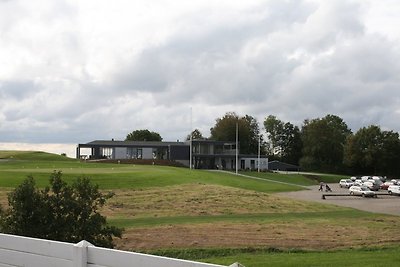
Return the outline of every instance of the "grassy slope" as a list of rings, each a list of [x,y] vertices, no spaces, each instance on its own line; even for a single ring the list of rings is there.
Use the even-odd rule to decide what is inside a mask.
[[[72,180],[79,176],[88,176],[103,189],[125,189],[130,188],[134,189],[143,188],[168,186],[192,183],[198,183],[213,184],[258,191],[261,192],[276,192],[301,190],[301,187],[280,184],[257,180],[243,178],[227,173],[220,173],[201,170],[190,170],[183,168],[160,166],[130,165],[116,164],[87,163],[83,163],[76,161],[53,161],[25,160],[21,161],[14,160],[0,163],[0,187],[14,187],[21,183],[28,175],[33,175],[37,182],[38,186],[45,186],[48,182],[49,173],[58,170],[62,171],[64,179],[68,180]],[[278,174],[269,174],[270,178]]]
[[[7,151],[3,150],[1,151],[0,152],[0,159],[17,160],[23,160],[44,161],[64,161],[62,162],[69,161],[77,161],[75,160],[67,157],[49,153],[37,151]]]

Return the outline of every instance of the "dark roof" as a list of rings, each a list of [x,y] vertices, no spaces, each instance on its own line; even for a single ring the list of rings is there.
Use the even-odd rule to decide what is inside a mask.
[[[83,147],[87,146],[88,147],[96,146],[115,147],[125,147],[129,146],[134,147],[140,146],[141,147],[158,147],[179,146],[186,146],[188,145],[183,142],[174,142],[152,141],[127,141],[107,140],[97,140],[84,144],[79,144],[79,146]]]
[[[181,142],[175,141],[176,142],[158,141],[128,141],[108,140],[97,140],[84,144],[79,144],[79,146],[84,147],[100,146],[111,147],[124,147],[128,146],[135,147],[158,147],[179,146],[188,146],[190,143],[190,141]],[[223,145],[226,144],[235,144],[235,142],[217,141],[212,140],[194,139],[192,143],[215,144]]]
[[[282,162],[275,160],[273,161],[269,161],[268,163],[269,169],[299,169],[300,167],[296,165],[291,164]]]
[[[235,141],[220,141],[205,139],[193,139],[192,142],[196,143],[213,144],[218,144],[222,145],[227,144],[236,144]],[[188,143],[190,143],[190,141],[185,141]]]

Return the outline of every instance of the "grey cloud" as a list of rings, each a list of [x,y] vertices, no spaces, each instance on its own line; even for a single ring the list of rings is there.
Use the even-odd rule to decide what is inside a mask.
[[[280,52],[278,47],[269,49],[257,58],[251,59],[243,58],[243,50],[246,45],[259,39],[267,38],[270,34],[289,28],[296,23],[304,23],[312,10],[309,5],[299,1],[273,1],[257,10],[247,10],[247,12],[254,12],[254,16],[264,16],[260,19],[239,24],[234,22],[229,25],[218,25],[207,32],[199,35],[195,33],[175,38],[162,46],[150,47],[141,53],[131,64],[126,66],[116,78],[115,90],[155,92],[160,104],[184,101],[206,101],[212,104],[222,104],[227,102],[235,102],[260,100],[260,93],[265,97],[269,95],[271,84],[276,83],[295,67],[295,61],[286,59]],[[207,14],[201,13],[196,15],[207,20]]]
[[[391,48],[393,44],[381,37],[367,35],[337,47],[332,54],[315,61],[309,68],[298,75],[292,76],[293,82],[289,84],[292,97],[286,96],[277,102],[286,103],[296,111],[291,114],[299,114],[306,118],[322,116],[328,113],[341,115],[349,123],[350,127],[354,130],[366,125],[375,123],[380,124],[384,122],[390,124],[398,130],[398,126],[388,121],[386,117],[399,117],[395,114],[400,98],[400,93],[398,89],[399,79],[396,74],[400,68],[400,54]],[[290,114],[286,109],[283,114]]]
[[[274,1],[271,13],[263,12],[263,19],[241,24],[225,25],[212,29],[208,32],[199,36],[189,34],[172,40],[161,46],[147,48],[134,63],[131,78],[124,79],[126,86],[139,91],[153,92],[158,104],[170,106],[182,103],[191,103],[221,106],[228,104],[257,112],[260,118],[270,113],[281,114],[289,120],[300,122],[306,118],[320,116],[330,113],[347,115],[350,119],[353,112],[362,113],[366,103],[376,100],[377,87],[371,86],[371,82],[393,77],[396,70],[384,66],[393,66],[391,59],[396,58],[396,52],[385,48],[385,44],[378,40],[372,43],[374,36],[366,36],[361,20],[362,11],[359,5],[343,1],[339,1],[325,5],[304,5],[299,1]],[[253,43],[257,44],[249,51],[255,55],[245,55],[245,48]],[[300,50],[300,58],[290,56]]]
[[[34,82],[29,80],[8,80],[1,81],[0,79],[0,94],[2,97],[2,99],[13,98],[11,99],[19,100],[32,96],[37,88]]]

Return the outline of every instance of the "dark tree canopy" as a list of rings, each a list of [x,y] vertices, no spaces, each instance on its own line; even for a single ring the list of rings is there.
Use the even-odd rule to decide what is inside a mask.
[[[344,147],[347,137],[352,133],[344,121],[339,117],[335,115],[327,115],[321,119],[319,118],[305,121],[303,126],[301,135],[303,144],[302,157],[300,161],[300,164],[303,169],[329,171],[341,171],[343,168],[343,159]]]
[[[155,132],[150,132],[149,130],[145,129],[141,130],[137,130],[133,131],[127,135],[125,141],[162,141],[162,138],[159,133]]]
[[[199,139],[205,139],[199,129],[196,129],[192,131],[192,140]],[[187,141],[189,141],[191,136],[190,135],[189,133],[186,138]]]
[[[278,119],[273,115],[269,115],[264,121],[264,127],[268,137],[268,153],[269,155],[273,155],[278,154],[276,155],[280,156],[282,148],[284,136],[283,137],[283,132],[284,122]]]
[[[364,174],[389,175],[396,175],[400,174],[398,166],[400,162],[400,145],[399,134],[392,131],[381,131],[380,127],[373,125],[359,129],[355,134],[350,136],[347,140],[344,155],[344,163],[354,172],[359,174],[366,173]]]
[[[61,179],[61,172],[54,172],[50,178],[50,185],[41,191],[36,187],[34,178],[30,176],[12,192],[8,196],[9,209],[1,212],[1,217],[0,224],[2,232],[25,236],[76,243],[82,240],[85,240],[95,245],[112,248],[114,246],[112,240],[113,236],[121,237],[122,233],[122,229],[107,225],[106,218],[100,214],[98,210],[105,204],[106,200],[113,196],[110,194],[104,194],[100,192],[97,185],[93,185],[88,178],[79,178],[70,185]]]
[[[257,120],[254,117],[247,115],[243,117],[239,117],[236,113],[232,112],[227,113],[221,118],[216,119],[216,123],[214,127],[210,129],[211,133],[210,139],[218,141],[229,141],[234,142],[236,139],[236,125],[238,125],[238,130],[239,134],[238,136],[240,144],[240,153],[245,154],[258,154],[258,147],[260,132]],[[262,153],[264,153],[264,142],[261,135]]]
[[[273,157],[285,162],[297,165],[301,156],[302,143],[299,128],[295,126],[289,122],[285,123],[274,116],[270,114],[264,121],[264,127],[268,136],[268,154]]]

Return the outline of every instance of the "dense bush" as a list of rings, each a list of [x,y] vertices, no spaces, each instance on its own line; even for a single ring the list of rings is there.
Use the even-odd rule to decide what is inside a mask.
[[[12,192],[8,196],[9,209],[1,211],[0,224],[2,232],[11,234],[62,241],[76,243],[82,240],[86,240],[94,245],[99,246],[112,248],[114,246],[113,241],[113,236],[117,237],[121,237],[122,233],[122,229],[107,225],[106,218],[99,213],[98,209],[105,204],[106,200],[112,197],[112,193],[104,194],[100,192],[97,185],[93,185],[88,178],[79,178],[70,185],[63,181],[61,172],[53,172],[50,177],[50,185],[42,190],[36,187],[34,178],[30,176]]]

